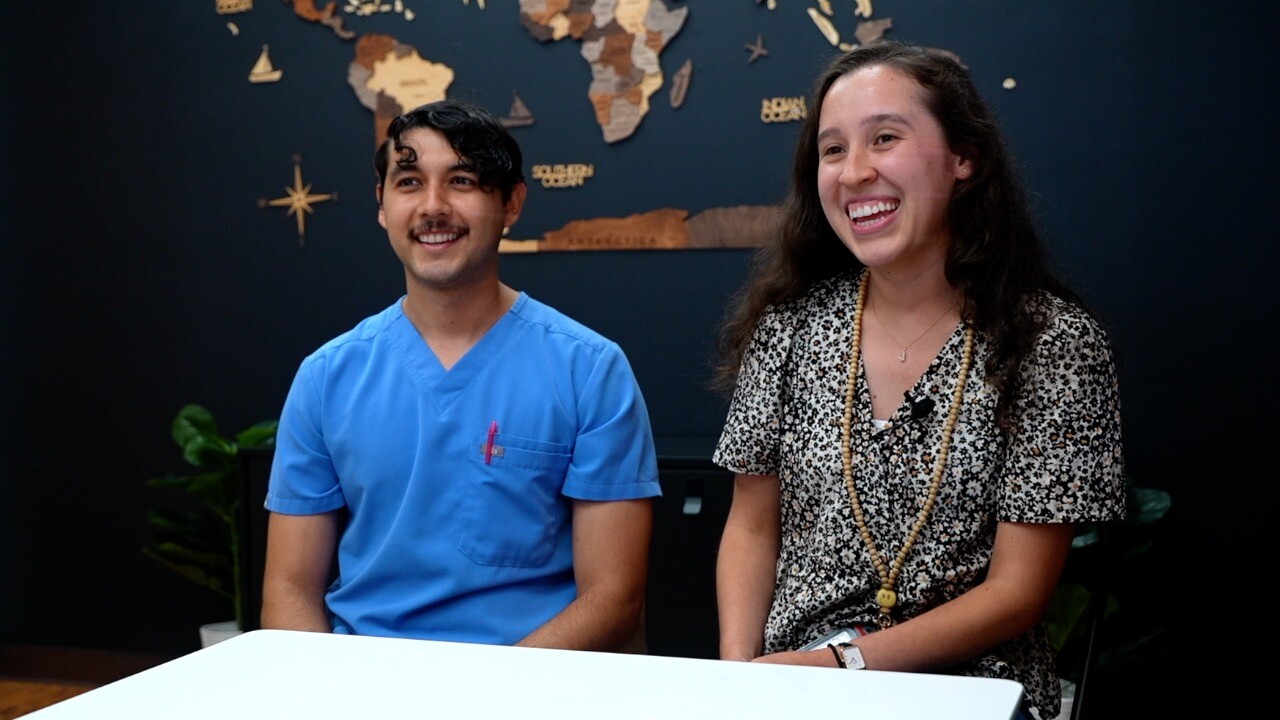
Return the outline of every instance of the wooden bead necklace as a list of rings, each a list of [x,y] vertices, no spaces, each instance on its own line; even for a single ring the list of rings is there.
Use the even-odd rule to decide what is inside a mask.
[[[925,501],[899,552],[890,566],[875,544],[865,518],[856,488],[852,469],[851,434],[853,407],[860,354],[863,313],[870,272],[865,269],[858,288],[855,304],[849,375],[845,394],[841,444],[844,482],[850,497],[856,527],[868,550],[881,583],[875,599],[880,607],[878,623],[882,628],[891,626],[894,622],[890,613],[898,600],[894,587],[904,565],[905,558],[915,543],[936,501],[945,469],[953,432],[957,424],[971,362],[974,342],[974,330],[966,323],[963,349],[958,378],[943,431],[939,454]]]

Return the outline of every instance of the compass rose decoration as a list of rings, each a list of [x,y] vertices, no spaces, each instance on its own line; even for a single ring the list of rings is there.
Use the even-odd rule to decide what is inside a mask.
[[[284,188],[287,196],[270,200],[262,199],[258,200],[258,208],[263,209],[270,207],[288,207],[287,216],[293,214],[296,218],[298,233],[298,244],[300,248],[305,247],[305,215],[315,212],[311,204],[329,200],[338,201],[338,193],[320,194],[311,194],[312,184],[303,185],[300,156],[295,154],[292,159],[294,164],[294,179],[293,186]]]

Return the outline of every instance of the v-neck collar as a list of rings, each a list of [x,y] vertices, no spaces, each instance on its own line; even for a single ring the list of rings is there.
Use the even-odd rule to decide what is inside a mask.
[[[457,401],[471,384],[504,350],[519,334],[519,312],[528,299],[527,293],[520,292],[514,303],[452,367],[446,370],[442,364],[404,312],[401,303],[398,330],[392,336],[402,353],[409,373],[425,395],[433,399],[439,411],[445,411]]]

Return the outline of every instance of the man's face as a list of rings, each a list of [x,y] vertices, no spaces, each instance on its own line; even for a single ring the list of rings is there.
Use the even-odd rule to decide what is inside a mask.
[[[450,291],[497,279],[498,245],[505,227],[514,223],[519,216],[526,190],[523,184],[513,187],[510,200],[504,201],[499,190],[482,190],[477,175],[450,145],[442,133],[428,128],[415,128],[401,138],[403,146],[412,150],[412,163],[396,163],[403,156],[391,146],[386,180],[378,189],[380,204],[378,221],[387,231],[391,245],[404,266],[409,286],[417,285],[429,290]]]

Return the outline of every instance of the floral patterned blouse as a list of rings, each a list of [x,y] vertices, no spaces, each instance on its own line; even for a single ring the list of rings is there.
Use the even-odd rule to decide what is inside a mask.
[[[1016,432],[1003,435],[993,421],[998,395],[982,376],[990,345],[981,333],[975,334],[972,363],[938,498],[897,579],[894,619],[902,621],[956,598],[984,580],[999,522],[1074,523],[1122,518],[1125,510],[1118,384],[1109,344],[1101,327],[1079,308],[1047,294],[1039,301],[1049,320],[1020,368],[1021,390],[1013,405]],[[857,531],[842,474],[841,429],[859,271],[851,271],[815,286],[804,296],[765,311],[743,358],[737,386],[713,461],[736,473],[779,476],[782,538],[773,600],[765,629],[765,653],[796,649],[837,627],[877,621],[879,580],[868,552]],[[859,367],[851,430],[854,481],[872,537],[886,559],[897,555],[926,498],[958,374],[965,339],[962,322],[908,395],[914,399],[933,398],[934,410],[911,421],[912,404],[905,399],[883,430],[875,428],[864,370]],[[1061,697],[1052,654],[1043,625],[955,668],[953,673],[1010,679],[1023,683],[1026,704],[1047,718],[1058,714]]]

